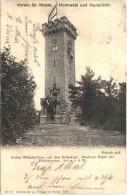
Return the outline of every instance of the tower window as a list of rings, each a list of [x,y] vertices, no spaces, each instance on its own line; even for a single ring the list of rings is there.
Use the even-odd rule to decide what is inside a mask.
[[[70,70],[72,68],[71,64],[71,60],[70,63]]]
[[[52,42],[52,51],[54,51],[58,50],[57,41],[55,38]]]
[[[56,61],[54,60],[53,66],[55,67],[56,65]]]
[[[68,43],[68,55],[70,55],[72,51],[72,45],[70,41]]]
[[[56,77],[54,75],[54,83],[56,83]]]
[[[54,92],[53,94],[54,95],[52,96],[57,98],[57,92]]]

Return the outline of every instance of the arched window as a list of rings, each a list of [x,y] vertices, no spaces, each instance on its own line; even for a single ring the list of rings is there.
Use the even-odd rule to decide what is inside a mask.
[[[52,42],[52,51],[54,51],[58,50],[57,41],[55,38]]]

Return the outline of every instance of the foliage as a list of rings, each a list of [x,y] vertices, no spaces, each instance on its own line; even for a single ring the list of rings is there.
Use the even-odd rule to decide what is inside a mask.
[[[10,49],[4,48],[3,52],[0,54],[1,59],[2,73],[2,81],[1,79],[2,87],[2,138],[5,140],[9,139],[14,140],[16,137],[21,135],[23,131],[23,129],[30,127],[32,116],[35,112],[33,99],[36,86],[35,81],[34,83],[33,76],[28,71],[28,67],[26,66],[24,61],[18,62],[17,63],[16,58],[11,55]]]
[[[48,96],[46,98],[42,99],[41,104],[46,110],[50,112],[50,110],[54,110],[57,104],[58,104],[57,99],[54,99]]]
[[[54,114],[58,113],[57,112],[57,105],[60,105],[60,101],[55,97],[51,97],[47,96],[46,98],[42,98],[41,100],[42,112],[44,114],[46,114],[47,120],[48,121],[53,121],[54,119]]]
[[[94,77],[94,72],[88,67],[87,66],[85,75],[81,75],[81,81],[78,81],[78,86],[76,86],[70,85],[70,97],[69,97],[72,103],[72,104],[75,108],[79,108],[81,109],[81,113],[79,119],[80,123],[84,125],[89,125],[97,127],[100,126],[106,129],[114,130],[118,130],[125,131],[125,108],[126,88],[126,84],[124,83],[120,83],[119,86],[120,86],[119,91],[116,83],[115,83],[113,78],[111,77],[109,81],[103,80],[99,76],[96,80]]]

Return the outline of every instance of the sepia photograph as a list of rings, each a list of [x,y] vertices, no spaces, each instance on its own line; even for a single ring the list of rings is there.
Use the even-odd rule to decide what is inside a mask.
[[[1,194],[10,194],[83,194],[126,193],[125,165],[126,153],[126,72],[126,2],[123,0],[100,1],[96,0],[88,1],[33,1],[29,0],[25,1],[4,1],[1,2],[1,68],[2,134],[1,157]],[[12,182],[8,183],[10,177],[12,178]]]

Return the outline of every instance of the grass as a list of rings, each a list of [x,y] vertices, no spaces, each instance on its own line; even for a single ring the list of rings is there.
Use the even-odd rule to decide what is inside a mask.
[[[34,128],[26,132],[25,133],[22,139],[19,143],[20,146],[31,146],[29,147],[36,146],[88,146],[92,147],[97,146],[105,146],[109,147],[120,146],[125,146],[126,142],[126,138],[124,134],[120,132],[112,131],[107,131],[95,129],[90,129],[89,127],[79,126],[64,125],[54,124],[46,124],[44,125],[38,125],[34,126]]]

